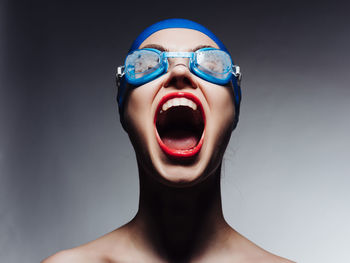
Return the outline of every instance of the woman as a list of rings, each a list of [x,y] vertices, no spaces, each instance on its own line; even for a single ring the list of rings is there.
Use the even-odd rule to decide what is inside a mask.
[[[135,217],[129,223],[98,239],[76,248],[60,252],[43,261],[44,263],[67,262],[233,262],[291,262],[261,249],[231,228],[225,220],[222,212],[220,186],[220,176],[222,159],[231,134],[238,121],[240,98],[240,76],[239,67],[233,65],[225,47],[219,39],[207,29],[192,21],[181,19],[170,19],[155,24],[145,30],[134,42],[126,59],[125,66],[118,69],[118,101],[122,125],[128,134],[135,150],[138,166],[140,182],[140,194],[139,209]]]

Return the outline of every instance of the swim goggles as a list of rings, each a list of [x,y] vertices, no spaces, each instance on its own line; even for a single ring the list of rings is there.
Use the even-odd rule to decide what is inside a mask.
[[[129,53],[125,61],[125,65],[118,67],[117,76],[117,82],[120,87],[120,81],[124,76],[127,83],[137,86],[147,83],[166,73],[169,66],[168,58],[189,58],[189,68],[192,73],[205,80],[216,84],[223,85],[228,84],[234,76],[238,85],[241,79],[240,67],[233,64],[230,55],[225,51],[213,48],[203,48],[193,52],[164,52],[151,48],[144,48],[135,50]]]

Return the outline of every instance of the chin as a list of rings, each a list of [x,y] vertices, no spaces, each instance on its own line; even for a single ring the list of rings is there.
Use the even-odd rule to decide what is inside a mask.
[[[138,163],[142,166],[142,169],[146,170],[153,176],[151,177],[164,185],[177,188],[185,188],[201,184],[203,181],[217,173],[221,166],[222,157],[224,149],[221,148],[220,151],[215,151],[214,144],[211,148],[209,143],[204,136],[203,145],[200,152],[191,158],[176,157],[170,156],[159,147],[157,141],[155,140],[153,145],[148,151],[150,155],[149,161],[144,160]]]
[[[159,167],[155,167],[158,171],[158,178],[160,182],[166,185],[174,187],[187,187],[192,186],[198,184],[202,181],[207,177],[204,172],[204,170],[200,167],[192,166],[168,164],[163,164]]]

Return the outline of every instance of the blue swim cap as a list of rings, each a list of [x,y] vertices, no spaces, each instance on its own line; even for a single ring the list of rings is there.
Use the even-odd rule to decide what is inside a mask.
[[[130,48],[129,53],[134,50],[139,48],[143,41],[151,35],[156,32],[163,29],[174,28],[182,28],[191,29],[202,32],[210,38],[217,44],[219,48],[227,52],[228,52],[225,46],[224,45],[210,30],[199,24],[190,20],[174,18],[175,19],[169,19],[158,22],[152,25],[147,28],[135,39]]]
[[[219,48],[229,53],[224,44],[208,29],[200,24],[190,20],[184,19],[175,18],[173,19],[169,19],[163,20],[152,25],[145,29],[133,42],[129,50],[129,53],[139,48],[139,47],[143,42],[147,38],[154,33],[161,30],[171,28],[181,28],[192,29],[203,33],[213,40],[217,44]],[[121,116],[121,120],[123,125],[123,114],[124,104],[125,98],[127,94],[127,87],[125,77],[120,80],[117,98],[118,103],[119,107],[119,112]],[[235,108],[236,112],[235,117],[236,118],[235,125],[236,126],[238,119],[240,107],[241,95],[241,90],[236,78],[234,76],[232,80],[235,98]]]

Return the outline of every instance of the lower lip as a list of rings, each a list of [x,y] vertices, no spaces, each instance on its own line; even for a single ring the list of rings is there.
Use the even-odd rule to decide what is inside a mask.
[[[192,94],[191,93],[181,92],[174,92],[166,95],[162,98],[157,108],[157,109],[154,120],[154,126],[155,130],[156,138],[160,147],[168,156],[178,158],[188,158],[193,157],[199,153],[202,147],[204,139],[205,127],[205,117],[203,109],[200,100]],[[165,102],[173,98],[182,98],[180,97],[184,97],[189,99],[193,101],[200,107],[200,111],[202,115],[202,117],[204,121],[204,130],[203,130],[201,138],[198,143],[194,148],[181,150],[177,149],[173,149],[166,146],[161,139],[158,133],[156,126],[157,115],[160,110],[160,109]]]

